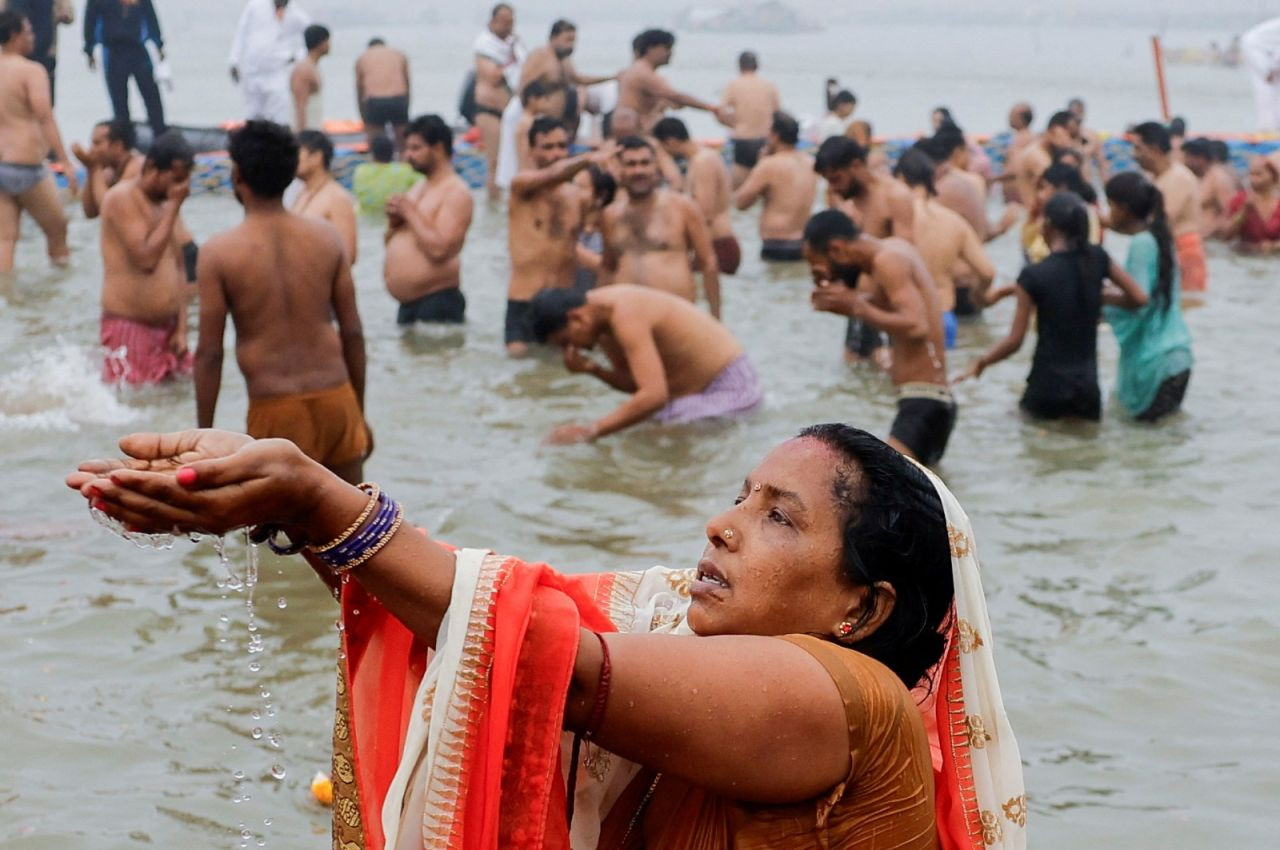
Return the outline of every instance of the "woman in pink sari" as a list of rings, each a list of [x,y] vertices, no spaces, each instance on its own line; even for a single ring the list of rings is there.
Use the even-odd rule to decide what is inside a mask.
[[[707,523],[704,557],[694,569],[574,577],[481,550],[454,550],[408,528],[398,505],[371,485],[352,488],[286,443],[211,431],[134,435],[121,442],[129,460],[86,462],[67,480],[98,509],[136,529],[215,532],[250,526],[280,551],[300,551],[342,596],[345,630],[335,735],[335,847],[373,850],[419,848],[935,848],[1025,847],[1025,803],[1017,748],[1001,703],[968,519],[943,484],[869,434],[844,425],[812,426],[774,450],[748,475],[731,506]]]

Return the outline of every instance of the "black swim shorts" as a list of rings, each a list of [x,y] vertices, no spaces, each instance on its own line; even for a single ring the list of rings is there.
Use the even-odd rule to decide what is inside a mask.
[[[412,325],[416,322],[422,322],[446,324],[462,324],[465,320],[466,298],[458,287],[453,287],[436,291],[400,305],[397,312],[397,323],[402,326]]]
[[[850,318],[847,325],[845,341],[846,350],[863,358],[870,358],[877,349],[888,345],[887,335],[860,319]]]
[[[733,163],[749,170],[756,165],[766,144],[766,139],[733,139]]]
[[[530,344],[535,343],[531,320],[531,300],[514,300],[508,299],[507,304],[504,333],[504,343],[509,345],[514,342]]]
[[[760,256],[762,260],[774,262],[797,262],[804,259],[804,239],[765,239],[762,243]]]
[[[909,383],[901,388],[897,405],[898,411],[890,430],[891,437],[907,447],[919,462],[927,466],[933,466],[942,458],[957,418],[957,406],[946,388],[919,384],[920,390],[913,390]]]
[[[382,128],[388,124],[395,126],[406,125],[409,121],[409,95],[391,97],[371,97],[364,100],[363,118],[365,125]]]

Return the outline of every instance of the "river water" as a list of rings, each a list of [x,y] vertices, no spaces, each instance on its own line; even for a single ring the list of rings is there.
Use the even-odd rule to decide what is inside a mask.
[[[1213,247],[1209,306],[1188,313],[1198,358],[1184,415],[1153,429],[1114,419],[1086,430],[1028,424],[1015,411],[1031,348],[959,389],[960,422],[940,471],[974,519],[996,637],[1002,685],[1025,760],[1033,847],[1246,848],[1273,846],[1280,680],[1274,612],[1276,441],[1280,434],[1280,353],[1269,318],[1280,306],[1272,261],[1235,258]],[[98,527],[60,479],[81,458],[108,455],[122,432],[186,428],[195,420],[191,388],[180,385],[120,395],[98,384],[96,342],[99,274],[96,225],[76,216],[70,226],[75,265],[65,273],[45,270],[40,242],[28,224],[15,287],[0,303],[0,449],[6,461],[0,516],[0,723],[0,848],[328,847],[328,816],[307,791],[311,775],[328,766],[336,646],[335,605],[301,562],[262,557],[251,633],[246,591],[227,587],[228,572],[210,545],[180,542],[170,551],[138,550]],[[380,223],[362,222],[357,282],[369,353],[368,407],[379,446],[365,473],[402,501],[416,523],[457,544],[490,547],[576,571],[691,564],[700,551],[704,521],[733,498],[743,475],[771,447],[808,423],[841,419],[884,435],[894,412],[886,378],[840,362],[841,321],[809,311],[804,269],[761,265],[752,214],[734,218],[748,260],[725,287],[725,319],[753,357],[769,393],[764,411],[736,424],[634,429],[590,446],[547,449],[540,440],[556,423],[598,416],[620,399],[600,384],[566,372],[552,356],[510,363],[499,344],[507,268],[504,213],[481,202],[463,258],[470,322],[462,333],[401,335],[380,280]],[[187,204],[187,221],[201,240],[230,225],[240,213],[229,197],[200,197]],[[952,372],[991,343],[1011,319],[1007,302],[961,332]],[[229,358],[217,422],[239,428],[246,406],[242,380]],[[1017,274],[1017,245],[1009,236],[991,246],[1002,273]],[[98,83],[68,75],[68,111]],[[1103,383],[1114,377],[1115,345],[1102,331]],[[234,542],[227,551],[233,570],[242,575],[247,555]],[[986,103],[994,124],[1005,103],[1002,91]],[[939,95],[928,86],[914,93],[922,110]],[[1233,114],[1247,114],[1247,102],[1232,94]],[[1108,237],[1107,247],[1121,257],[1125,241]]]

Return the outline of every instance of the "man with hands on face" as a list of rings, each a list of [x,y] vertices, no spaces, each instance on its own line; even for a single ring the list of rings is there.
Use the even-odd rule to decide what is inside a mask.
[[[816,287],[810,299],[815,309],[858,319],[888,335],[893,356],[890,375],[898,392],[898,410],[887,443],[909,457],[931,467],[941,459],[956,418],[956,403],[951,395],[946,374],[944,331],[939,293],[919,252],[906,240],[895,237],[879,239],[864,234],[845,213],[828,209],[813,216],[805,227],[805,253]],[[869,282],[868,292],[856,289],[860,274]]]
[[[102,376],[107,383],[127,382],[132,385],[156,383],[174,375],[185,375],[191,371],[192,359],[188,349],[186,320],[188,296],[182,272],[182,258],[173,241],[181,206],[190,193],[189,179],[194,157],[191,147],[179,133],[163,133],[150,148],[137,177],[121,180],[104,194],[101,204],[101,247],[103,263],[102,311],[100,341],[106,353]]]
[[[536,340],[560,346],[570,372],[590,374],[619,391],[631,394],[629,399],[612,412],[593,423],[561,425],[550,434],[549,442],[561,444],[588,442],[651,418],[666,425],[746,413],[758,407],[763,397],[755,371],[739,343],[720,322],[683,298],[649,287],[617,284],[584,292],[568,289],[544,290],[531,301],[531,326]],[[611,365],[601,366],[582,352],[599,345]]]

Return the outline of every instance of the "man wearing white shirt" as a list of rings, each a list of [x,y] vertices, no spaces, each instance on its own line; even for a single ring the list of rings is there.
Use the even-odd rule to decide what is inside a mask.
[[[263,119],[287,126],[291,124],[292,108],[290,77],[293,63],[305,53],[303,34],[312,21],[308,14],[289,0],[249,0],[240,17],[229,60],[232,80],[239,83],[246,102],[246,119]]]
[[[1259,129],[1266,131],[1280,129],[1280,16],[1264,22],[1247,31],[1240,40],[1254,92]]]

